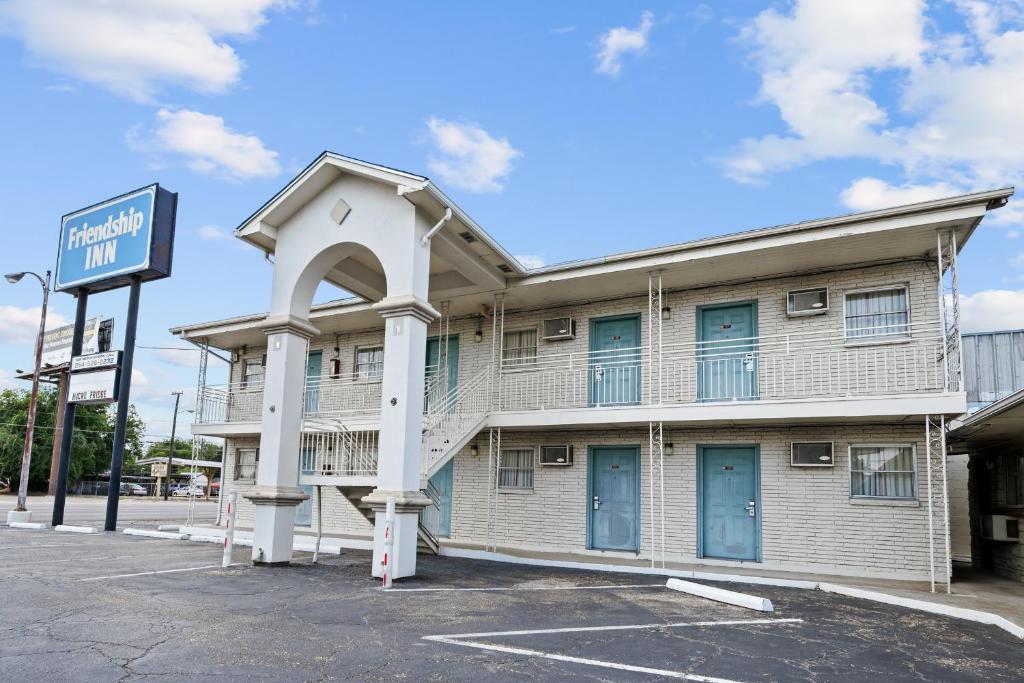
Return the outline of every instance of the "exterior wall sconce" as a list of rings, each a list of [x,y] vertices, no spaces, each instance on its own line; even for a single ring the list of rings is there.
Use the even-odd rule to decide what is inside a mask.
[[[673,455],[674,451],[674,444],[671,442],[667,442],[663,444],[663,451],[664,455]]]
[[[482,316],[477,316],[477,328],[475,332],[473,338],[475,343],[479,343],[483,341],[482,324]]]
[[[672,311],[671,307],[666,306],[661,309],[661,320],[670,320],[672,315]]]
[[[475,458],[479,456],[479,449],[476,443],[474,443],[470,445],[470,455]]]

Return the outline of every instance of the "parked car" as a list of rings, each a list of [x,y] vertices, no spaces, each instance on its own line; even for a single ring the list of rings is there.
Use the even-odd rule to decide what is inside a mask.
[[[190,487],[184,486],[171,492],[172,497],[186,497],[190,496],[201,497],[205,496],[205,492],[201,487],[195,486]]]
[[[149,494],[146,488],[138,484],[126,482],[121,482],[119,490],[119,495],[126,496],[144,496]]]

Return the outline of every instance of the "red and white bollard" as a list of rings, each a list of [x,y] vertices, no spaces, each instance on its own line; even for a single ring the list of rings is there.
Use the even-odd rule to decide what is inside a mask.
[[[233,489],[229,494],[228,498],[226,523],[222,563],[222,567],[226,568],[230,566],[232,562],[232,553],[236,515],[237,491]]]
[[[386,503],[384,534],[384,554],[382,562],[384,569],[382,577],[383,581],[383,589],[389,589],[392,587],[392,580],[393,554],[394,544],[393,533],[395,517],[395,497],[388,497]]]

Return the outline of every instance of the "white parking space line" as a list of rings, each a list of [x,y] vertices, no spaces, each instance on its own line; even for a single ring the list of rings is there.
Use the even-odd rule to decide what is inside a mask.
[[[78,581],[83,582],[97,581],[101,580],[110,579],[125,578],[152,575],[203,570],[207,569],[220,568],[221,564],[213,564],[203,566],[161,570],[150,571],[133,573],[92,577],[78,579]]]
[[[533,586],[489,587],[458,587],[436,588],[408,588],[378,589],[386,593],[421,592],[509,592],[532,591],[573,590],[599,590],[632,589],[665,588],[665,584],[630,584],[626,585],[573,586]]]
[[[783,619],[757,619],[643,624],[556,628],[471,633],[424,636],[423,640],[496,652],[540,658],[617,670],[647,674],[677,679],[710,683],[743,683],[736,680],[626,664],[617,662],[578,657],[556,653],[482,642],[467,639],[566,633],[655,629],[693,627],[711,627],[752,625],[761,626],[804,623],[800,618]]]
[[[435,641],[484,650],[519,655],[544,658],[557,661],[601,667],[614,670],[634,672],[692,681],[698,681],[710,683],[743,683],[732,679],[728,679],[691,674],[683,672],[631,665],[615,662],[591,659],[521,648],[442,638],[436,638]]]

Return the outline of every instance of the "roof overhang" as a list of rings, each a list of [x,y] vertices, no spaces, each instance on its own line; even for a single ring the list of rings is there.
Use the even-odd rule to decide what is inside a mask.
[[[962,420],[950,431],[949,438],[952,449],[958,451],[998,447],[1024,448],[1024,390],[1020,390],[973,413]]]

